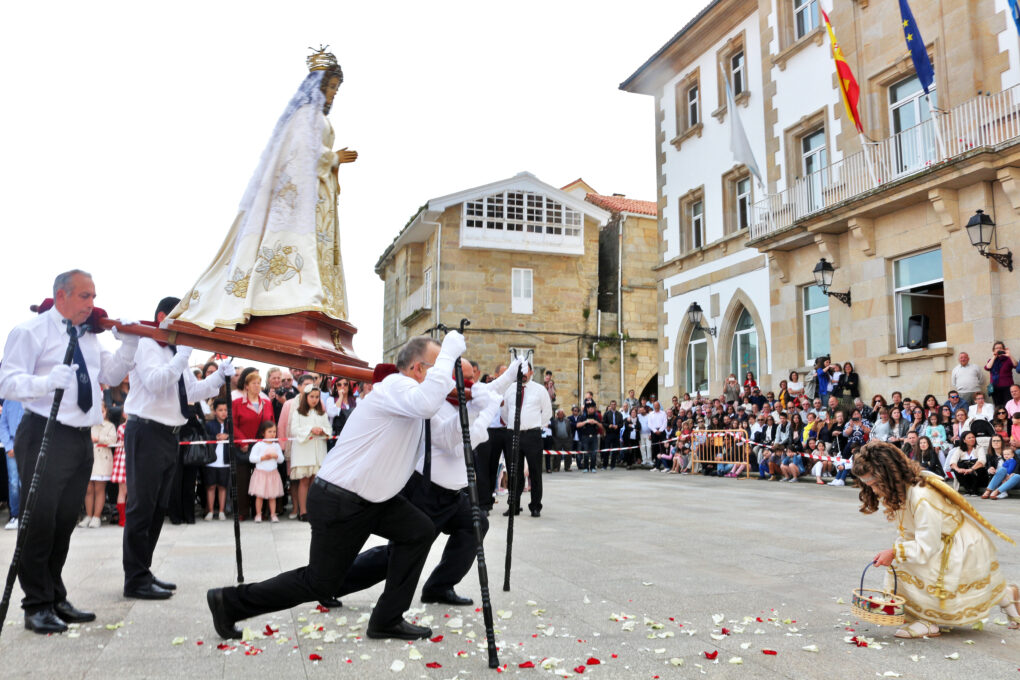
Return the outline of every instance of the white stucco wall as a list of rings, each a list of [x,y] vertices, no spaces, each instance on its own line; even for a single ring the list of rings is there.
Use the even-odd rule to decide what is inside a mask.
[[[666,318],[664,329],[665,345],[663,356],[667,369],[662,378],[663,387],[677,389],[676,381],[677,369],[675,365],[678,335],[685,324],[686,312],[691,303],[697,301],[704,311],[703,325],[718,328],[738,288],[746,295],[753,305],[763,327],[758,332],[764,334],[764,349],[759,338],[758,374],[771,373],[771,347],[770,285],[767,265],[759,269],[667,299],[664,304],[663,312]],[[739,263],[747,258],[748,252],[740,252],[664,280],[666,290],[682,282],[720,268]],[[716,361],[710,362],[709,379],[713,384],[721,379],[718,373],[719,357],[724,355],[727,374],[729,370],[732,337],[709,337],[708,341],[714,344]],[[715,294],[719,295],[719,315],[711,316],[710,298]]]
[[[730,150],[730,128],[732,116],[728,110],[722,123],[710,114],[719,107],[718,82],[721,78],[717,64],[717,54],[730,38],[744,31],[745,41],[745,69],[750,97],[744,106],[738,105],[740,116],[759,167],[764,171],[765,148],[760,40],[757,10],[729,34],[715,44],[686,69],[665,84],[660,101],[663,111],[664,141],[662,149],[665,159],[662,170],[665,177],[664,194],[667,200],[663,216],[666,226],[666,261],[680,254],[680,223],[678,198],[694,188],[704,185],[705,231],[706,244],[722,237],[724,229],[722,176],[737,164]],[[703,129],[701,137],[693,137],[684,141],[679,151],[669,142],[677,135],[677,116],[674,93],[676,84],[695,69],[699,69],[701,106]],[[754,187],[752,200],[759,200],[763,194],[761,187]]]

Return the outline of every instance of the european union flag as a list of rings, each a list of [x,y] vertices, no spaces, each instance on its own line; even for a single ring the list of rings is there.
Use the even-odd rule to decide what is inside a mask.
[[[899,0],[903,29],[907,47],[910,53],[918,77],[927,95],[934,80],[934,71],[926,50],[925,44],[921,36],[917,25],[907,0]]]
[[[1018,0],[1007,0],[1010,8],[1010,13],[1013,20],[1016,25],[1019,33],[1020,31],[1020,7],[1018,7]]]

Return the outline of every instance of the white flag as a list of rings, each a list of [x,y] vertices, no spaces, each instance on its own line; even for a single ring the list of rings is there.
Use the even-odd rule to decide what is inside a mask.
[[[728,77],[723,74],[726,91],[727,106],[731,115],[731,150],[736,161],[745,165],[756,178],[761,186],[765,186],[760,170],[756,162],[734,100]]]

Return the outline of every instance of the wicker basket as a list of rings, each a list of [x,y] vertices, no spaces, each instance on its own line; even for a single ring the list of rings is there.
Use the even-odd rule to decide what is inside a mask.
[[[882,626],[902,626],[905,621],[905,598],[896,594],[898,587],[898,579],[895,569],[890,568],[894,576],[894,589],[893,594],[883,590],[864,589],[864,579],[867,569],[873,564],[869,563],[862,574],[860,588],[853,591],[851,609],[855,616],[864,621]]]

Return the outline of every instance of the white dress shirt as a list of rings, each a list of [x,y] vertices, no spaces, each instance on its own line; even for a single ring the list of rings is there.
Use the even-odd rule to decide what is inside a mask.
[[[544,386],[530,380],[524,384],[524,393],[522,403],[520,427],[522,431],[541,428],[552,418],[552,407],[548,392]],[[516,381],[505,390],[503,397],[502,417],[508,428],[512,428],[515,419],[516,409]]]
[[[55,366],[62,363],[68,346],[69,336],[62,315],[55,307],[15,327],[8,336],[0,369],[0,398],[23,402],[25,409],[43,417],[48,417],[53,403],[53,392],[47,389],[47,377]],[[102,423],[101,405],[104,403],[99,384],[119,385],[132,367],[134,350],[134,344],[122,344],[114,354],[102,349],[94,333],[85,333],[78,341],[91,383],[92,407],[86,414],[77,404],[78,384],[65,391],[57,415],[58,422],[70,427],[89,427]]]
[[[995,408],[994,405],[986,402],[979,412],[977,404],[971,405],[968,409],[968,422],[978,419],[989,421],[993,421]]]
[[[665,432],[668,425],[668,420],[666,414],[661,410],[650,412],[647,417],[649,429],[653,432]]]
[[[424,420],[433,417],[445,401],[447,395],[454,385],[452,377],[453,359],[441,353],[433,367],[428,370],[425,380],[419,384],[413,378],[399,373],[388,376],[374,387],[352,412],[334,447],[329,451],[318,474],[323,480],[341,487],[371,502],[384,502],[397,494],[409,479],[424,448]]]
[[[468,486],[463,444],[463,432],[459,416],[459,408],[445,400],[438,412],[430,421],[431,441],[431,481],[437,485],[450,490],[459,490]],[[497,395],[491,398],[479,398],[480,388],[472,386],[473,398],[467,403],[469,423],[474,423],[469,428],[472,450],[488,439],[487,426],[494,412],[498,413],[501,399]],[[418,459],[415,470],[423,475],[424,460],[423,456]],[[480,401],[485,403],[479,408]]]
[[[200,381],[194,375],[185,362],[175,360],[175,353],[168,347],[159,345],[156,341],[149,338],[140,338],[135,356],[135,367],[130,373],[131,388],[125,401],[124,408],[125,413],[173,427],[184,425],[187,419],[182,415],[178,393],[178,382],[183,374],[188,403],[215,397],[224,383],[223,375],[218,371]]]

